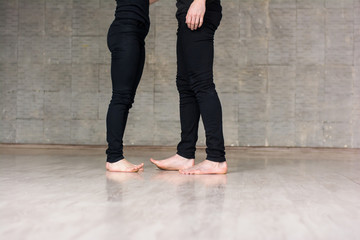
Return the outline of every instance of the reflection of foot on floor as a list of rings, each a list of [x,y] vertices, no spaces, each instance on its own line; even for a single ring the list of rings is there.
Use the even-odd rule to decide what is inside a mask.
[[[113,163],[106,162],[106,168],[108,171],[115,172],[137,172],[141,169],[143,168],[144,164],[142,163],[138,165],[133,164],[129,162],[125,159],[123,159]]]
[[[118,172],[114,172],[106,171],[106,178],[114,182],[121,183],[125,182],[129,180],[141,180],[144,178],[141,175],[135,172],[131,174],[131,173],[126,174],[122,174]]]
[[[201,183],[206,186],[209,187],[225,186],[227,183],[227,175],[225,174],[215,174],[213,175],[198,175],[194,176],[196,181]]]
[[[188,159],[180,156],[180,155],[177,154],[169,158],[162,160],[155,160],[151,158],[150,161],[158,167],[159,169],[164,170],[178,171],[179,170],[189,168],[193,166],[194,164],[194,159]]]
[[[223,174],[227,173],[227,163],[225,162],[217,162],[206,160],[204,160],[204,161],[189,168],[183,170],[179,170],[180,173],[185,174]]]
[[[178,186],[187,183],[195,181],[194,176],[185,177],[178,173],[179,172],[169,171],[158,171],[157,174],[152,177],[153,180],[158,180],[172,184]]]

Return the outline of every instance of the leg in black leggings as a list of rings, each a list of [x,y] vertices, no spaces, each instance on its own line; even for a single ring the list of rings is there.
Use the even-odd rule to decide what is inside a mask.
[[[109,29],[107,39],[108,47],[111,52],[111,66],[112,92],[112,97],[109,105],[106,122],[107,128],[107,137],[108,147],[106,151],[107,157],[107,162],[113,163],[120,160],[124,159],[123,152],[123,137],[129,111],[133,104],[135,95],[143,70],[145,58],[145,53],[144,40],[147,34],[147,30],[146,26],[140,24],[135,20],[125,20],[114,20]]]
[[[202,27],[192,32],[185,23],[185,15],[178,16],[179,23],[177,45],[178,63],[177,86],[180,98],[181,137],[181,141],[178,145],[178,150],[177,154],[186,158],[194,158],[197,138],[199,118],[201,114],[206,134],[207,156],[207,160],[218,162],[225,162],[225,154],[224,141],[222,127],[222,111],[220,101],[217,94],[213,80],[214,36],[216,30],[221,21],[221,13],[212,13],[205,15],[204,23]]]
[[[181,140],[177,148],[178,149],[177,154],[185,158],[190,159],[195,159],[196,143],[198,139],[198,128],[200,117],[200,111],[196,96],[194,92],[191,88],[190,84],[188,80],[188,74],[186,68],[183,63],[185,63],[182,44],[179,34],[180,34],[180,29],[178,30],[177,53],[177,71],[176,84],[179,92],[180,102],[180,111],[181,133]]]

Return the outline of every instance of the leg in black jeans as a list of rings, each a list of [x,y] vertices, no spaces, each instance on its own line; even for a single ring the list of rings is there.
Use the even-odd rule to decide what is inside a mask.
[[[225,154],[224,141],[222,127],[222,111],[220,101],[217,94],[213,80],[214,36],[216,30],[221,21],[221,13],[206,13],[203,26],[197,30],[191,31],[185,23],[185,15],[178,16],[179,25],[178,30],[177,49],[178,63],[177,86],[180,97],[181,139],[178,145],[178,155],[190,159],[195,158],[195,153],[199,118],[201,114],[206,134],[207,156],[207,160],[218,162],[225,162]]]
[[[145,58],[145,53],[144,40],[149,29],[144,25],[135,20],[117,20],[116,18],[109,28],[107,39],[108,47],[111,52],[111,64],[112,94],[112,98],[109,105],[106,122],[107,130],[107,137],[108,147],[106,151],[107,157],[107,162],[113,163],[120,160],[124,159],[123,152],[123,137],[129,111],[133,104],[135,95],[143,70]]]

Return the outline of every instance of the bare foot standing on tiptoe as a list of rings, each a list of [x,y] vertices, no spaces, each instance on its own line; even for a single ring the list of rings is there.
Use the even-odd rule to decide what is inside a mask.
[[[138,165],[133,164],[124,159],[123,159],[113,163],[107,162],[106,163],[106,168],[108,171],[115,172],[129,172],[129,173],[133,172],[137,172],[143,168],[144,164],[142,163]]]
[[[206,160],[204,160],[204,161],[191,167],[187,169],[180,170],[178,171],[182,174],[226,174],[227,172],[227,165],[226,161],[222,162],[217,162]]]
[[[150,160],[152,163],[156,165],[159,169],[164,170],[176,171],[192,167],[193,165],[194,167],[194,159],[188,159],[180,156],[180,155],[177,154],[169,158],[162,160],[154,160],[152,157]]]

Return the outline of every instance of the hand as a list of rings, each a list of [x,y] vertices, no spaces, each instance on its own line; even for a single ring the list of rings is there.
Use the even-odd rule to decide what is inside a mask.
[[[202,26],[205,13],[206,9],[205,2],[206,4],[206,0],[194,0],[189,9],[186,16],[186,23],[189,29],[190,28],[191,30],[195,30],[201,27]]]

